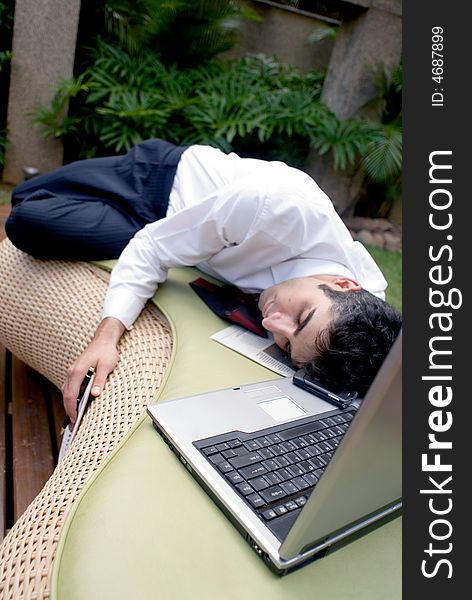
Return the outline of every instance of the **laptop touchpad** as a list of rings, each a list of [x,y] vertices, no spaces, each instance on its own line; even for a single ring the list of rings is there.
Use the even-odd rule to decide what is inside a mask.
[[[258,403],[258,406],[263,409],[266,413],[276,421],[281,422],[296,418],[303,417],[308,413],[287,396],[284,396],[264,401]]]

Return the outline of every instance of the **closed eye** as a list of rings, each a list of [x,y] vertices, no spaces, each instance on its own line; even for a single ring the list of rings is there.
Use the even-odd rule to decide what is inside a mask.
[[[307,316],[302,319],[302,314],[304,313],[300,313],[300,315],[298,319],[298,325],[296,330],[295,331],[295,335],[298,335],[306,326],[309,323],[313,316],[316,311],[316,309],[312,309],[307,315]]]

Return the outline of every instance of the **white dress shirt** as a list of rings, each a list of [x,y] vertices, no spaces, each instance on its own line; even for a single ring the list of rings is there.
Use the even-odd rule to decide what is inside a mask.
[[[323,274],[339,275],[355,279],[364,288],[383,299],[387,284],[381,272],[365,248],[353,239],[328,198],[308,175],[283,163],[241,158],[234,154],[227,155],[209,146],[191,146],[182,156],[177,169],[166,217],[148,225],[138,232],[125,248],[112,272],[102,315],[116,317],[129,329],[146,302],[156,292],[158,284],[164,282],[170,267],[192,266],[248,292],[259,292],[273,285],[292,278]]]

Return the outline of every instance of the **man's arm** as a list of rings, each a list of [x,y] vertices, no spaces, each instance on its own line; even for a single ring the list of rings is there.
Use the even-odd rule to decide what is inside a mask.
[[[263,195],[243,181],[229,185],[204,199],[199,204],[190,206],[171,216],[146,226],[138,232],[125,248],[111,274],[108,290],[106,295],[102,317],[112,316],[119,319],[129,330],[149,298],[155,294],[158,284],[166,281],[168,268],[194,266],[209,260],[226,248],[238,246],[249,236],[263,204]]]
[[[246,235],[260,208],[253,194],[245,193],[244,185],[235,189],[228,185],[228,189],[220,190],[218,197],[210,196],[198,205],[192,206],[172,216],[151,224],[139,231],[124,250],[112,272],[102,315],[103,319],[91,343],[70,368],[62,389],[65,408],[73,423],[76,417],[76,400],[82,379],[89,367],[96,367],[95,383],[91,393],[97,397],[104,387],[106,379],[118,362],[117,344],[124,331],[130,328],[140,313],[146,301],[155,294],[158,284],[166,280],[168,268],[195,265],[206,260],[228,246],[237,245]]]
[[[76,419],[76,413],[77,397],[84,374],[89,367],[95,367],[95,379],[91,392],[92,396],[98,396],[101,392],[108,376],[113,370],[118,362],[119,358],[117,347],[119,341],[126,328],[117,318],[109,317],[102,320],[96,331],[94,338],[85,350],[68,370],[66,380],[62,388],[63,397],[65,409],[73,425]]]

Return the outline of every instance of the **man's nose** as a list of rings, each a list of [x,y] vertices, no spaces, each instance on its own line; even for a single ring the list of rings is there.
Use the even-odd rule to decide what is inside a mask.
[[[263,327],[272,333],[282,335],[288,337],[293,333],[294,327],[293,320],[287,315],[281,312],[274,312],[267,316],[262,322]]]

